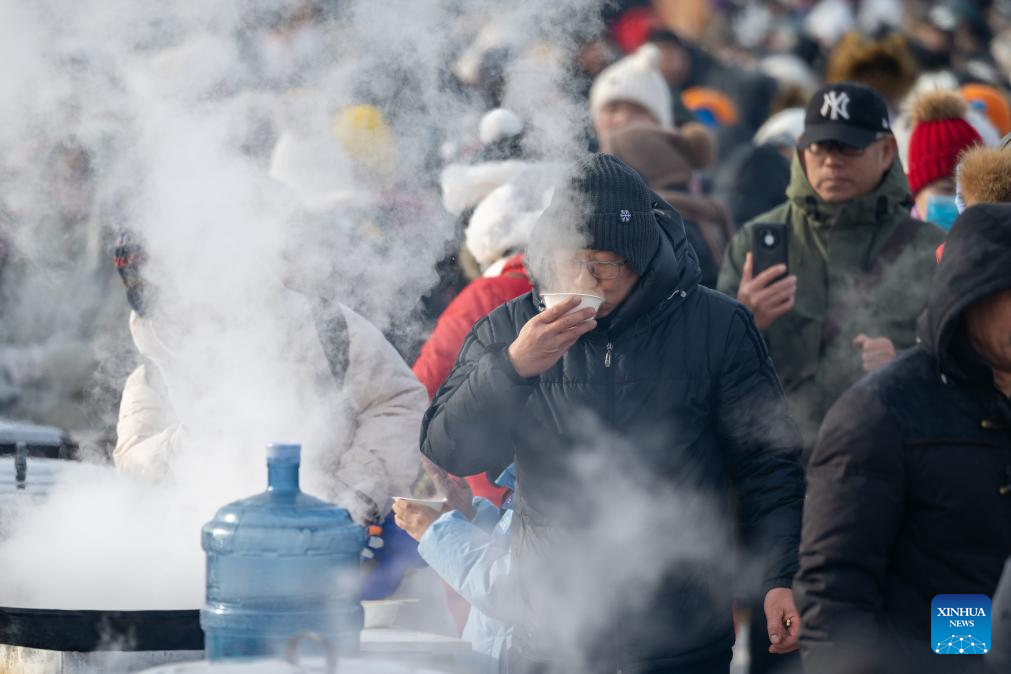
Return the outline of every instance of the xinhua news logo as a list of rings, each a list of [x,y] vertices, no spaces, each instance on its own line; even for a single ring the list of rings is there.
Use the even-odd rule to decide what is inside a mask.
[[[979,594],[942,594],[934,597],[931,603],[931,648],[936,654],[956,655],[986,654],[991,648],[991,600],[987,596]]]

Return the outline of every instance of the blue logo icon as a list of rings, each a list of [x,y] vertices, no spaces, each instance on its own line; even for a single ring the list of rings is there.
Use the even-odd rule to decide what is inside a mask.
[[[987,596],[979,594],[942,594],[934,597],[931,603],[931,648],[937,654],[986,654],[991,646],[991,600]]]

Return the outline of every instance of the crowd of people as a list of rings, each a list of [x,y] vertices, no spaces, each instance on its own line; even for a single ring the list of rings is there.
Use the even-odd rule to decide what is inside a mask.
[[[325,401],[304,423],[328,441],[312,464],[324,493],[370,530],[368,597],[407,596],[421,583],[430,591],[415,624],[461,635],[473,645],[475,671],[524,674],[729,672],[735,635],[749,629],[750,672],[1010,671],[1011,656],[1011,3],[913,0],[633,1],[607,3],[593,32],[581,32],[566,73],[586,120],[578,156],[554,156],[533,139],[535,120],[505,106],[510,67],[526,55],[489,22],[468,25],[445,69],[444,85],[478,103],[470,136],[437,139],[421,162],[428,172],[407,191],[397,181],[396,123],[404,102],[375,96],[337,110],[324,137],[266,122],[242,147],[270,177],[294,192],[316,230],[352,223],[381,257],[384,240],[434,211],[457,222],[434,288],[414,288],[415,313],[376,329],[368,305],[316,296],[320,284],[361,283],[330,268],[302,270],[313,278],[261,293],[264,303],[283,307],[292,352],[308,353],[278,386],[295,398]],[[187,444],[205,442],[220,430],[200,427],[201,378],[177,351],[179,331],[148,278],[152,253],[121,214],[97,201],[89,148],[63,141],[47,159],[53,199],[30,220],[55,246],[38,251],[3,230],[26,214],[4,207],[0,219],[0,415],[93,434],[117,468],[145,480],[165,480]],[[278,98],[304,86],[325,42],[308,41],[342,19],[328,2],[305,0],[265,14],[239,38],[251,72]],[[952,658],[931,652],[931,600],[940,593],[991,597],[993,640],[986,655]],[[355,194],[343,193],[347,175],[328,175],[328,153],[351,158]],[[444,512],[394,497],[413,492],[446,496]],[[577,296],[550,304],[544,294],[561,291],[597,299],[588,309]],[[127,293],[110,291],[118,271]]]

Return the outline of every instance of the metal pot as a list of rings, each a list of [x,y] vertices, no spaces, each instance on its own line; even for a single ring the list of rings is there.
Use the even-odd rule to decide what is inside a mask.
[[[63,610],[13,607],[0,607],[0,672],[7,674],[95,674],[125,674],[156,665],[202,657],[203,635],[199,625],[199,611],[127,611]]]
[[[69,610],[11,607],[0,607],[0,644],[58,651],[149,651],[178,650],[201,651],[203,647],[203,635],[199,622],[199,610],[104,611],[100,610]]]

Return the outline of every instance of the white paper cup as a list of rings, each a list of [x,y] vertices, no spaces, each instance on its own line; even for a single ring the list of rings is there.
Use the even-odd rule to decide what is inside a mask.
[[[388,628],[393,626],[402,607],[407,604],[417,603],[418,599],[389,599],[385,600],[361,600],[364,616],[364,628]]]
[[[579,298],[580,302],[570,313],[587,308],[593,309],[596,313],[603,301],[603,298],[595,295],[583,293],[559,292],[548,292],[541,295],[546,307],[549,308],[562,303],[570,298],[575,297]]]
[[[394,500],[404,501],[425,506],[436,512],[441,512],[447,500],[446,497],[426,499],[410,497],[395,496]]]

